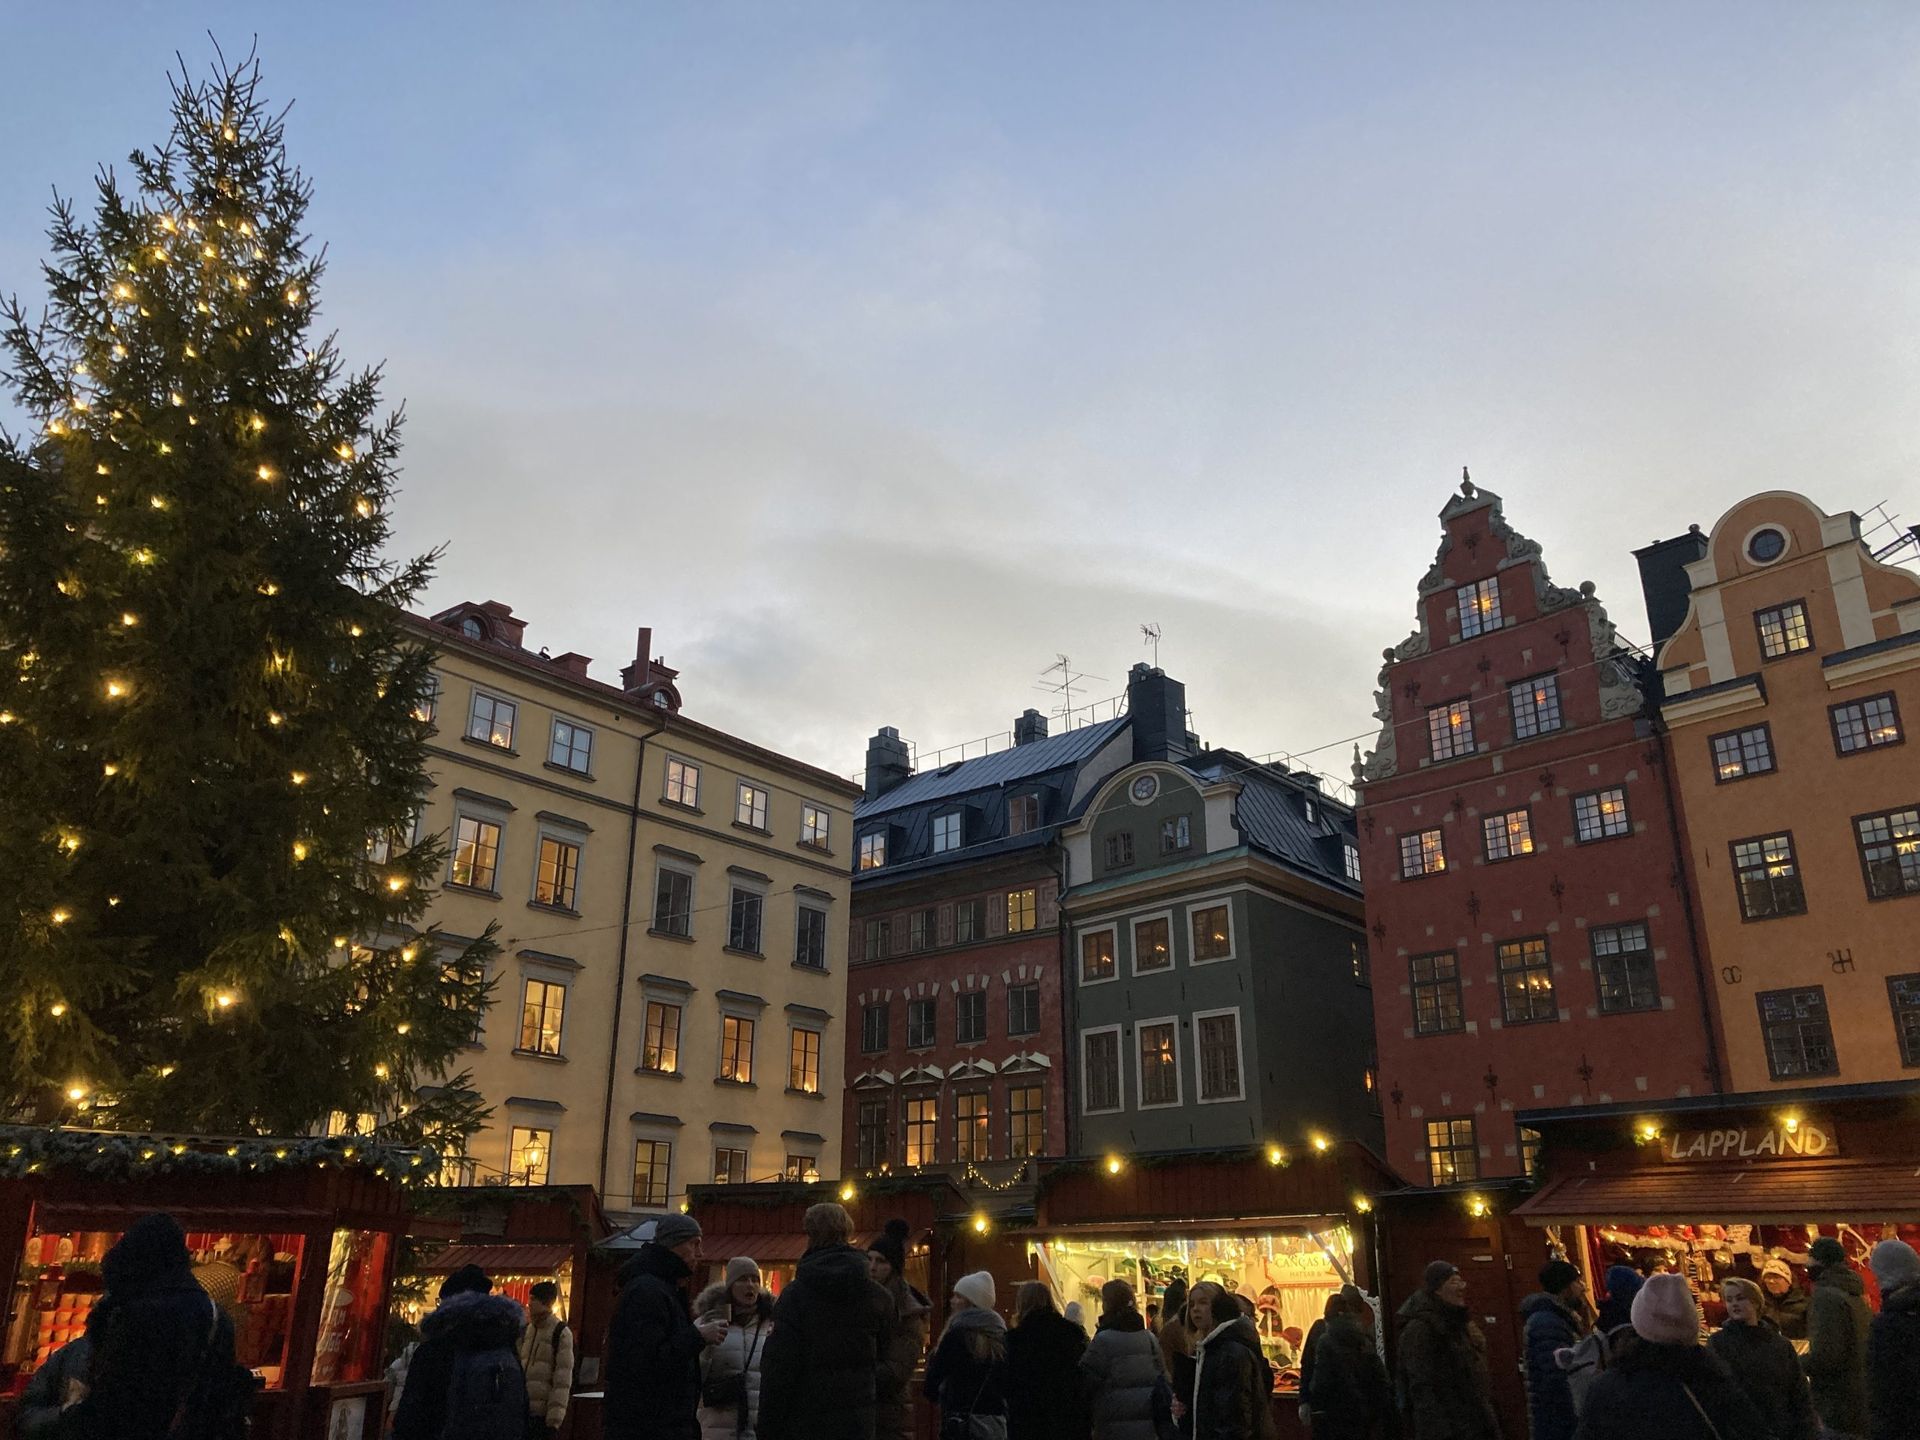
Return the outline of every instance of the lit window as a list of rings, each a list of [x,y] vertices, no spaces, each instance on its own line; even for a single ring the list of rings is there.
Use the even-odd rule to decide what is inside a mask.
[[[820,1086],[821,1035],[819,1031],[796,1027],[790,1031],[790,1055],[789,1088],[808,1094],[818,1094]]]
[[[1771,660],[1812,649],[1812,643],[1805,604],[1799,600],[1755,614],[1763,659]]]
[[[1355,983],[1365,986],[1371,986],[1370,968],[1370,953],[1367,945],[1363,938],[1355,937],[1350,939],[1350,964],[1352,976]]]
[[[441,687],[437,675],[429,673],[424,678],[412,712],[413,718],[422,723],[430,723],[436,718],[438,701]]]
[[[1041,1085],[1015,1085],[1009,1092],[1010,1120],[1009,1159],[1022,1159],[1045,1154],[1044,1091]]]
[[[1508,1025],[1557,1020],[1558,1016],[1551,968],[1545,938],[1534,938],[1500,944],[1497,948],[1497,963],[1502,995],[1503,1019]]]
[[[656,897],[652,928],[660,933],[684,938],[690,936],[693,882],[692,876],[684,872],[663,867],[657,872]]]
[[[1749,921],[1804,913],[1806,908],[1803,884],[1798,872],[1792,840],[1789,835],[1781,834],[1732,842],[1733,868],[1743,917]]]
[[[1133,928],[1133,966],[1136,973],[1156,971],[1169,968],[1172,963],[1170,943],[1170,922],[1165,916],[1136,922]]]
[[[1170,1022],[1139,1025],[1140,1103],[1142,1107],[1179,1105],[1180,1101],[1180,1084],[1176,1029],[1175,1024]]]
[[[1899,743],[1903,739],[1895,697],[1889,693],[1830,707],[1830,715],[1837,751],[1841,756]]]
[[[1450,951],[1411,958],[1410,972],[1416,1034],[1424,1035],[1457,1032],[1463,1028],[1461,990],[1456,956]]]
[[[1040,813],[1039,796],[1031,793],[1008,798],[1008,835],[1018,835],[1038,829],[1040,825]]]
[[[1710,744],[1717,782],[1722,783],[1773,772],[1775,768],[1769,725],[1761,725],[1713,736]]]
[[[512,750],[517,709],[515,703],[477,691],[473,694],[467,737],[507,750]]]
[[[1542,1132],[1526,1126],[1517,1126],[1518,1151],[1523,1174],[1534,1178],[1538,1177],[1543,1146]]]
[[[1432,760],[1442,761],[1473,753],[1475,749],[1470,701],[1463,699],[1428,708],[1427,715]]]
[[[1189,849],[1191,845],[1191,817],[1183,814],[1165,819],[1161,823],[1161,854],[1177,853]]]
[[[1823,986],[1780,990],[1759,993],[1757,1000],[1772,1080],[1838,1075],[1839,1067]]]
[[[682,1006],[661,1002],[649,1002],[646,1007],[641,1068],[649,1072],[670,1074],[678,1072],[679,1049],[682,1015]]]
[[[1115,1111],[1120,1108],[1120,1037],[1117,1028],[1083,1034],[1082,1038],[1084,1110],[1088,1113]]]
[[[1524,808],[1502,814],[1483,817],[1483,831],[1487,860],[1492,861],[1508,860],[1533,853],[1534,847],[1530,829],[1530,812]]]
[[[1226,904],[1208,906],[1192,911],[1190,916],[1192,956],[1196,962],[1231,958],[1233,952],[1230,913]]]
[[[537,903],[567,910],[575,909],[577,882],[581,850],[580,845],[550,837],[541,837],[534,899]]]
[[[962,816],[958,811],[934,816],[932,830],[932,849],[937,854],[959,849],[962,843]]]
[[[1444,872],[1447,867],[1442,831],[1436,828],[1400,837],[1401,873],[1403,878],[1411,878]]]
[[[1623,787],[1577,795],[1573,802],[1577,842],[1583,843],[1626,835],[1631,829]]]
[[[566,989],[559,984],[530,979],[524,982],[522,1020],[518,1049],[544,1056],[560,1056]]]
[[[1557,731],[1562,727],[1561,703],[1556,675],[1547,674],[1509,686],[1509,694],[1515,739],[1525,739]]]
[[[989,1095],[975,1091],[956,1094],[956,1159],[965,1162],[983,1162],[990,1159],[990,1128]]]
[[[1430,1181],[1435,1186],[1471,1183],[1479,1179],[1479,1165],[1475,1123],[1472,1118],[1429,1120],[1426,1125]]]
[[[1351,841],[1343,843],[1343,865],[1346,878],[1357,883],[1362,880],[1361,858],[1357,846]]]
[[[1590,943],[1599,996],[1599,1007],[1603,1015],[1657,1009],[1660,1005],[1654,960],[1645,923],[1635,922],[1616,926],[1596,927],[1590,933]]]
[[[1034,930],[1037,925],[1037,890],[1029,888],[1024,890],[1009,892],[1007,896],[1007,929],[1009,933],[1025,933]]]
[[[1861,862],[1870,899],[1881,899],[1920,893],[1920,807],[1858,818],[1854,823]]]
[[[551,738],[550,763],[558,767],[581,774],[589,773],[591,765],[593,730],[573,722],[555,719]]]
[[[797,1153],[789,1153],[786,1158],[783,1174],[785,1179],[792,1181],[805,1181],[818,1178],[817,1156]]]
[[[1502,620],[1501,602],[1497,576],[1456,588],[1456,597],[1462,639],[1470,638],[1500,627]]]
[[[1114,932],[1109,928],[1085,934],[1081,938],[1081,977],[1083,982],[1111,979],[1116,972],[1115,961]]]
[[[938,1108],[937,1099],[929,1097],[907,1099],[905,1106],[906,1164],[911,1168],[935,1163],[937,1155]]]
[[[697,809],[699,801],[700,769],[696,764],[669,757],[666,763],[664,798],[668,802]]]
[[[487,891],[494,889],[502,827],[495,823],[471,817],[460,817],[456,824],[451,876],[451,884]]]
[[[633,1202],[638,1208],[665,1208],[669,1197],[672,1145],[666,1141],[641,1140],[636,1143],[634,1169]]]
[[[749,1153],[747,1149],[734,1147],[716,1147],[714,1153],[714,1184],[745,1184],[748,1178]]]
[[[734,887],[730,894],[728,948],[752,954],[760,954],[764,897],[758,892]]]
[[[1040,988],[1036,983],[1011,986],[1008,992],[1008,1034],[1015,1037],[1036,1034],[1040,1029]]]
[[[987,1027],[987,994],[983,991],[960,993],[956,998],[956,1041],[962,1043],[975,1042],[985,1040]]]
[[[814,970],[824,970],[826,966],[827,920],[826,912],[811,906],[799,905],[796,912],[796,930],[794,964],[799,967]]]
[[[1377,1115],[1382,1113],[1380,1104],[1378,1046],[1375,1042],[1369,1041],[1366,1048],[1362,1077],[1363,1090],[1367,1096],[1370,1113]]]
[[[937,1041],[937,1001],[932,998],[916,998],[907,1003],[907,1027],[906,1044],[909,1049],[922,1049],[932,1047]]]
[[[553,1135],[551,1129],[513,1126],[509,1136],[509,1182],[532,1186],[545,1186],[549,1181]]]
[[[884,831],[876,831],[860,837],[858,853],[858,868],[862,871],[883,867],[886,863],[887,854],[886,835]]]
[[[800,843],[824,849],[828,847],[830,835],[830,810],[805,803],[802,807],[802,819]]]
[[[769,791],[743,781],[737,785],[736,823],[744,827],[764,831],[768,828],[768,813]]]
[[[735,1016],[723,1016],[720,1050],[719,1078],[741,1084],[751,1083],[753,1075],[753,1053],[755,1022],[751,1019]]]
[[[1199,1099],[1203,1101],[1237,1100],[1242,1098],[1241,1067],[1238,1013],[1229,1013],[1197,1017],[1195,1023],[1199,1068]]]

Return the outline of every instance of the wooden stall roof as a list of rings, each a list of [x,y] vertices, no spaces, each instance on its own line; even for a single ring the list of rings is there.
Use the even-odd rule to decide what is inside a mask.
[[[793,1263],[802,1258],[808,1247],[807,1237],[800,1231],[750,1233],[708,1232],[703,1233],[702,1253],[708,1260],[715,1261],[747,1256],[761,1263]],[[876,1231],[856,1231],[850,1243],[857,1249],[864,1250],[880,1232]]]
[[[420,1273],[448,1275],[468,1265],[476,1265],[491,1277],[501,1274],[546,1274],[554,1271],[574,1257],[573,1246],[565,1244],[498,1244],[452,1245],[418,1265]]]
[[[1169,1153],[1124,1158],[1119,1173],[1111,1173],[1101,1161],[1078,1162],[1056,1168],[1043,1177],[1035,1221],[1037,1229],[1088,1228],[1112,1229],[1145,1224],[1217,1229],[1226,1226],[1280,1225],[1344,1217],[1354,1212],[1356,1197],[1379,1195],[1400,1183],[1371,1151],[1354,1141],[1333,1142],[1325,1152],[1289,1153],[1284,1163],[1273,1164],[1265,1147],[1216,1152]]]
[[[1744,1222],[1787,1224],[1830,1221],[1838,1215],[1920,1222],[1920,1168],[1911,1161],[1868,1161],[1832,1164],[1809,1163],[1713,1170],[1677,1166],[1572,1176],[1550,1181],[1536,1194],[1515,1208],[1512,1214],[1534,1224],[1593,1223],[1723,1223],[1734,1217]]]

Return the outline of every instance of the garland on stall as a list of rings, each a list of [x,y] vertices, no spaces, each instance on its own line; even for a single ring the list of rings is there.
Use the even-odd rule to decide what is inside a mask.
[[[1221,1165],[1254,1163],[1269,1164],[1264,1147],[1254,1146],[1212,1150],[1155,1152],[1124,1157],[1122,1171],[1192,1165]],[[1039,1189],[1044,1195],[1058,1180],[1087,1174],[1104,1175],[1111,1173],[1109,1159],[1088,1158],[1072,1160],[1050,1166],[1039,1178]],[[1288,1154],[1278,1164],[1284,1170],[1297,1162]]]
[[[223,1139],[207,1137],[0,1125],[0,1180],[52,1174],[77,1174],[101,1180],[125,1180],[167,1175],[226,1177],[338,1166],[362,1168],[406,1186],[420,1185],[437,1175],[438,1163],[432,1151],[395,1148],[355,1136]]]

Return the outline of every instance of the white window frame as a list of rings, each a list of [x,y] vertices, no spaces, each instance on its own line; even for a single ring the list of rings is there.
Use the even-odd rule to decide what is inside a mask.
[[[466,738],[511,753],[515,753],[515,742],[518,736],[518,702],[476,685],[472,689],[470,696],[469,713],[465,731]],[[483,698],[493,703],[496,725],[487,727],[483,733],[476,733],[477,706]],[[507,744],[501,745],[492,739],[492,731],[496,728],[500,707],[504,707],[508,713]]]
[[[1346,878],[1357,884],[1362,882],[1362,869],[1360,853],[1357,844],[1350,840],[1343,840],[1343,868]]]
[[[1430,763],[1441,764],[1478,754],[1477,739],[1474,732],[1472,698],[1468,696],[1452,699],[1427,707],[1426,716]],[[1463,723],[1455,727],[1450,721],[1457,710]],[[1443,754],[1441,741],[1444,736],[1447,743]]]
[[[702,781],[701,764],[677,755],[668,754],[665,758],[663,766],[663,785],[661,796],[663,802],[695,810],[699,809],[699,798]],[[679,782],[681,793],[677,798],[672,792],[675,784],[674,766],[679,766],[681,771]],[[687,778],[691,775],[691,798],[687,798],[688,791]]]
[[[519,1006],[519,1024],[516,1030],[514,1050],[516,1054],[536,1056],[547,1059],[559,1059],[565,1057],[567,1028],[570,1018],[571,1003],[570,986],[566,979],[542,967],[523,967],[521,974],[522,985]],[[555,1051],[549,1052],[525,1045],[525,1018],[529,986],[535,983],[558,989],[560,993],[560,1022]]]
[[[547,764],[571,774],[591,778],[595,745],[597,736],[594,728],[566,716],[556,714],[551,718]],[[555,753],[559,746],[558,730],[564,724],[575,738],[585,736],[585,761],[583,766],[575,766],[571,762],[575,747],[570,741],[566,751],[567,759],[557,759]]]
[[[1080,1032],[1078,1050],[1078,1067],[1080,1071],[1080,1095],[1083,1115],[1102,1115],[1123,1113],[1126,1107],[1124,1076],[1125,1037],[1119,1024],[1085,1028]],[[1089,1037],[1110,1033],[1115,1039],[1115,1106],[1093,1109],[1088,1102],[1092,1087],[1088,1082]]]
[[[1496,575],[1455,587],[1456,612],[1461,640],[1474,638],[1504,628],[1506,621],[1499,577]],[[1481,619],[1482,611],[1470,602],[1478,600],[1483,593],[1491,595],[1490,618]],[[1472,628],[1468,624],[1469,612],[1475,616]]]
[[[1234,1006],[1195,1011],[1191,1017],[1194,1035],[1195,1089],[1196,1103],[1202,1105],[1240,1102],[1246,1099],[1246,1071],[1244,1055],[1245,1030],[1240,1006]],[[1234,1018],[1234,1033],[1236,1056],[1236,1074],[1239,1085],[1238,1093],[1210,1098],[1204,1094],[1204,1055],[1201,1037],[1202,1021],[1229,1015]]]
[[[964,847],[964,813],[958,809],[937,813],[932,817],[931,826],[932,854],[952,853]]]
[[[800,843],[819,849],[829,849],[831,840],[831,810],[814,802],[803,802],[801,812]]]
[[[1179,1109],[1184,1105],[1184,1078],[1179,1015],[1164,1015],[1142,1018],[1135,1022],[1133,1052],[1135,1060],[1135,1072],[1137,1108],[1142,1111]],[[1171,1029],[1173,1038],[1173,1061],[1172,1070],[1175,1080],[1176,1096],[1175,1100],[1149,1103],[1145,1100],[1144,1078],[1143,1033],[1145,1029],[1164,1025]]]
[[[456,807],[453,823],[449,831],[446,884],[455,886],[460,891],[479,895],[499,894],[498,886],[500,869],[504,859],[506,822],[497,812]],[[487,884],[482,886],[469,881],[454,880],[460,844],[459,832],[462,821],[472,821],[478,825],[492,825],[496,830],[493,870]]]
[[[860,835],[857,844],[857,870],[863,870],[884,868],[887,863],[887,831],[883,828]]]
[[[1073,961],[1077,984],[1082,988],[1090,988],[1116,982],[1121,976],[1122,972],[1118,956],[1117,923],[1110,921],[1076,930],[1074,938]],[[1083,953],[1084,939],[1106,933],[1110,939],[1110,947],[1113,960],[1112,975],[1089,980],[1085,975]]]
[[[737,781],[734,824],[766,834],[769,827],[771,794],[768,789],[749,780],[743,779]]]
[[[1189,949],[1188,965],[1193,968],[1233,962],[1239,958],[1237,926],[1237,918],[1232,900],[1233,891],[1217,895],[1198,897],[1185,903],[1185,936]],[[1228,953],[1223,956],[1201,959],[1195,952],[1193,937],[1193,918],[1196,911],[1215,907],[1224,905],[1228,918]]]
[[[545,1161],[546,1176],[536,1182],[543,1185],[550,1183],[557,1127],[550,1121],[544,1124],[536,1123],[518,1123],[509,1115],[506,1138],[507,1144],[507,1157],[505,1173],[509,1183],[514,1183],[524,1172],[514,1167],[515,1150],[514,1135],[518,1132],[523,1132],[529,1136],[544,1135]]]
[[[1171,974],[1178,969],[1178,961],[1176,941],[1177,929],[1173,922],[1173,909],[1168,909],[1132,916],[1128,918],[1129,936],[1129,972],[1132,977]],[[1166,966],[1143,971],[1139,965],[1140,951],[1137,932],[1141,925],[1156,920],[1165,920],[1167,928],[1168,956]]]

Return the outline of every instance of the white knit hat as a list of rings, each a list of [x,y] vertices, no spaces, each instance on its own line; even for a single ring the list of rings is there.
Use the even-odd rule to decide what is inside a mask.
[[[964,1276],[953,1284],[953,1291],[976,1307],[985,1310],[994,1310],[996,1303],[996,1290],[993,1277],[989,1272],[979,1271]]]
[[[1698,1345],[1701,1315],[1686,1279],[1678,1274],[1663,1273],[1652,1275],[1632,1302],[1630,1313],[1632,1328],[1639,1338],[1649,1343],[1677,1345]]]

